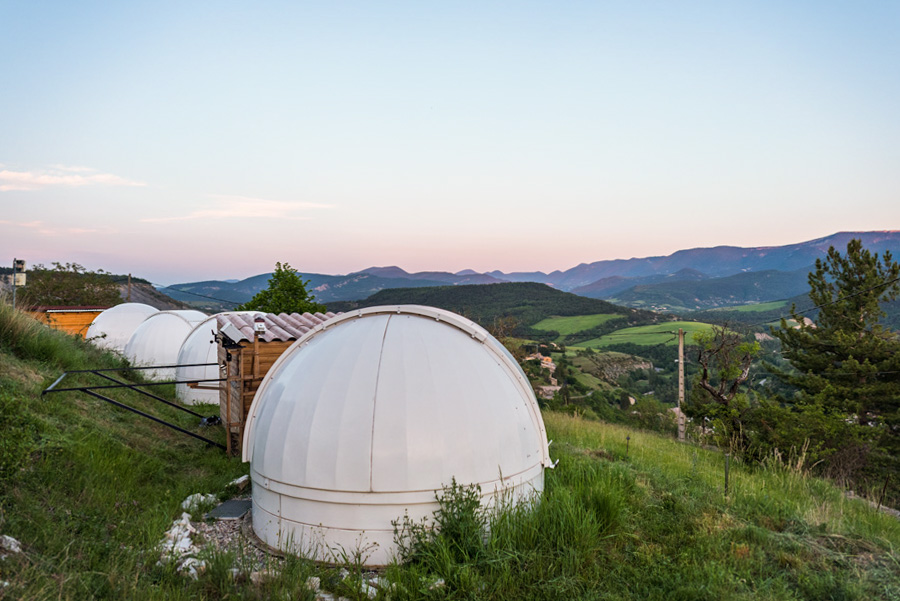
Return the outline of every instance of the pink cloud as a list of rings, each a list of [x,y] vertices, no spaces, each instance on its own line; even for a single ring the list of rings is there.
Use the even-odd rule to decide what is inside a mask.
[[[13,191],[30,191],[53,187],[115,186],[145,186],[146,184],[111,174],[98,172],[90,168],[84,167],[74,167],[56,166],[52,169],[40,171],[16,171],[8,169],[0,170],[0,192]]]
[[[333,205],[302,201],[281,201],[230,195],[210,195],[210,197],[219,201],[205,208],[191,211],[179,216],[146,218],[140,220],[147,223],[180,221],[202,219],[236,219],[259,218],[273,218],[297,220],[308,218],[297,213],[312,209],[324,209],[333,208]]]
[[[35,231],[37,233],[45,236],[78,235],[100,233],[102,230],[92,228],[70,227],[60,227],[46,224],[42,221],[16,222],[5,220],[0,220],[0,225],[7,225],[19,228],[24,228]]]

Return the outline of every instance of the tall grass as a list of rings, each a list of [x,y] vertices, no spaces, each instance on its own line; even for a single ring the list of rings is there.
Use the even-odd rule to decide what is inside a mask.
[[[900,536],[900,523],[859,502],[845,499],[837,488],[785,466],[751,470],[733,465],[729,495],[724,495],[724,460],[720,454],[679,444],[663,437],[547,412],[545,422],[557,442],[552,447],[559,466],[547,475],[547,489],[536,507],[521,506],[490,513],[470,501],[478,495],[453,486],[441,499],[441,516],[454,516],[452,524],[439,523],[436,530],[421,529],[403,561],[389,569],[388,577],[404,585],[391,598],[547,599],[551,598],[656,599],[893,599],[900,590],[896,551]],[[441,580],[446,586],[432,589],[422,584]],[[472,526],[484,524],[480,536],[472,534]]]
[[[21,311],[0,300],[0,348],[19,358],[23,358],[65,370],[72,370],[105,367],[115,367],[124,365],[111,355],[103,352],[80,338],[50,328]]]

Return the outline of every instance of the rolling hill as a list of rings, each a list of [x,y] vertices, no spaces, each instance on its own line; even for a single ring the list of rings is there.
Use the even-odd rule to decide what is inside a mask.
[[[808,290],[807,276],[809,269],[802,269],[794,272],[787,272],[772,270],[742,273],[730,276],[692,281],[669,281],[632,287],[613,296],[609,301],[634,307],[678,312],[691,311],[745,304],[749,302],[764,302],[784,299],[803,294]]]
[[[319,302],[327,303],[337,301],[365,298],[383,289],[404,287],[439,286],[446,283],[437,280],[385,277],[363,272],[342,276],[301,273],[302,277],[310,282],[307,288]],[[229,310],[240,304],[248,301],[258,292],[267,287],[271,272],[234,282],[216,280],[176,284],[160,289],[171,297],[181,301],[218,310]]]
[[[708,279],[707,275],[693,269],[685,268],[673,274],[659,274],[637,278],[631,278],[620,276],[613,276],[599,280],[586,286],[581,286],[572,290],[573,293],[591,298],[608,299],[623,291],[639,286],[646,286],[659,283],[666,283],[688,281],[700,281]]]
[[[514,317],[525,330],[519,330],[520,334],[528,334],[538,337],[554,338],[559,334],[551,330],[532,330],[531,326],[549,317],[604,314],[615,315],[615,319],[605,320],[602,325],[614,329],[631,325],[640,325],[665,321],[670,317],[651,312],[618,306],[605,301],[583,297],[554,289],[544,284],[532,283],[506,283],[488,286],[470,285],[390,289],[383,290],[361,301],[328,303],[328,309],[335,312],[380,305],[411,304],[434,306],[459,313],[489,328],[497,318]]]

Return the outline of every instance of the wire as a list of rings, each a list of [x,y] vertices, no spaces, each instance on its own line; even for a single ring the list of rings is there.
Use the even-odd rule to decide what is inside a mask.
[[[234,301],[222,299],[189,291],[171,286],[166,286],[150,282],[154,286],[159,290],[174,290],[186,294],[218,301],[231,305],[233,307],[242,303]]]

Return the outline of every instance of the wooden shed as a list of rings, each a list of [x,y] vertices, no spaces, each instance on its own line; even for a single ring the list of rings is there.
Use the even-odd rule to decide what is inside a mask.
[[[220,388],[220,416],[229,434],[226,445],[229,453],[240,453],[245,418],[261,381],[280,355],[306,332],[336,315],[329,313],[256,314],[224,313],[216,316],[217,324],[218,363],[226,380]],[[255,319],[261,319],[265,330],[258,334],[255,329]]]
[[[38,306],[31,309],[27,312],[34,318],[51,327],[79,337],[84,338],[90,325],[98,315],[109,308],[104,306]]]

